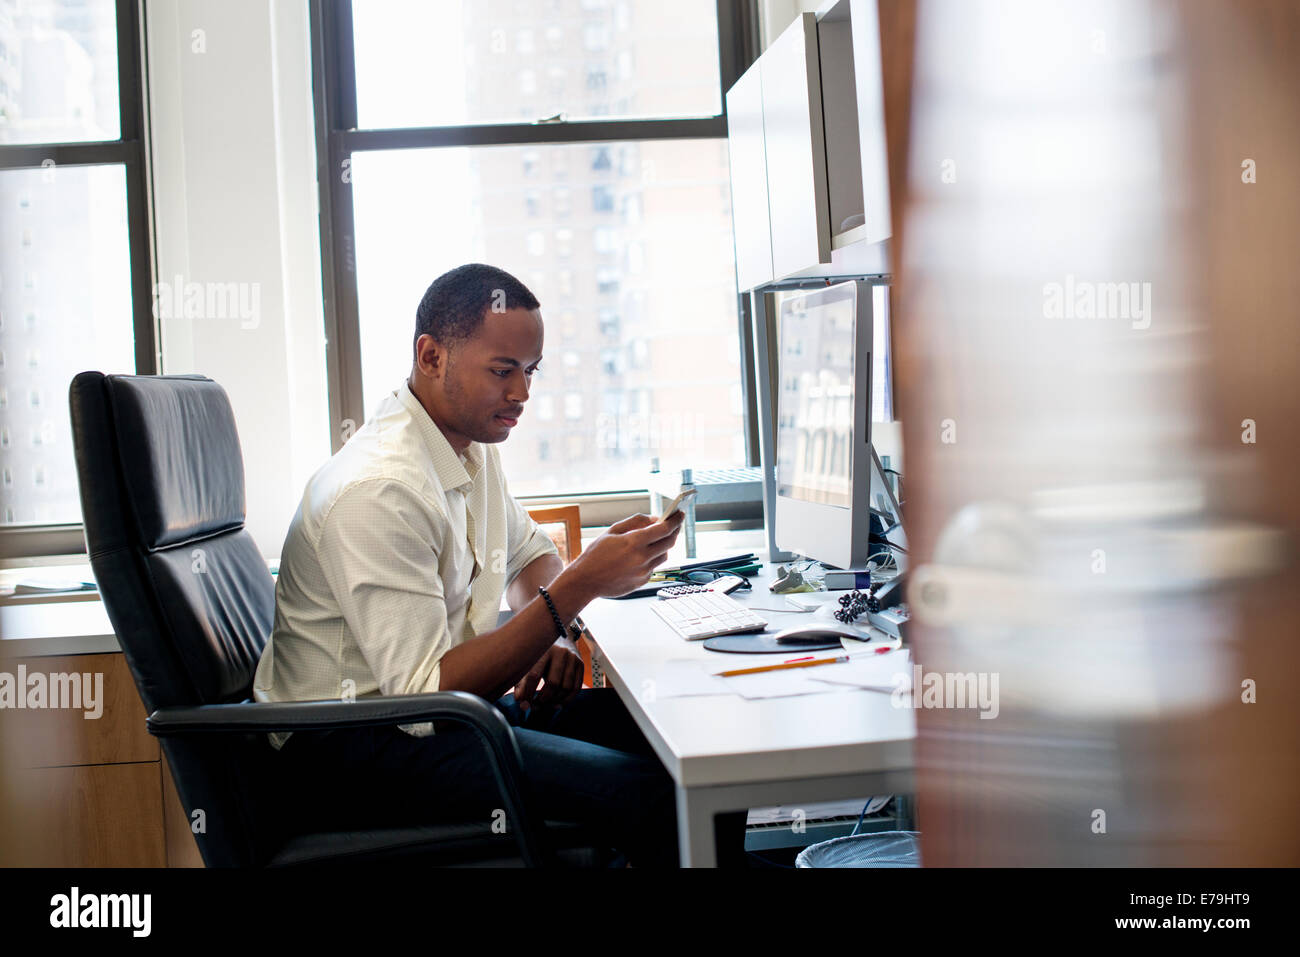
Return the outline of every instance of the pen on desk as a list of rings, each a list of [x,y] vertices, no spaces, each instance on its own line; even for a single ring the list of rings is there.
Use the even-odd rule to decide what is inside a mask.
[[[833,663],[847,662],[851,656],[846,655],[838,657],[810,660],[795,661],[774,665],[762,666],[744,669],[732,670],[716,673],[716,676],[727,677],[744,675],[779,670],[809,667]]]

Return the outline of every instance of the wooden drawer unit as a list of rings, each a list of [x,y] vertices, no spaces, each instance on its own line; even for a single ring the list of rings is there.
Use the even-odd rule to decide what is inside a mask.
[[[164,867],[167,863],[162,810],[161,763],[157,762],[25,769],[17,773],[18,792],[12,806],[19,825],[9,842],[16,860],[4,863],[16,866],[67,867]]]
[[[4,707],[0,709],[0,750],[4,813],[0,823],[0,866],[131,867],[202,866],[157,740],[147,733],[145,712],[122,653],[78,655],[0,658],[0,672]],[[43,707],[17,707],[15,695],[24,694],[23,704],[42,703],[31,689],[43,685]]]
[[[145,724],[145,713],[123,655],[118,653],[9,659],[0,659],[0,672],[29,680],[36,675],[44,676],[47,689],[62,688],[71,693],[71,676],[80,675],[80,685],[100,686],[100,699],[95,702],[99,718],[87,718],[84,709],[47,707],[36,709],[7,707],[0,711],[0,723],[9,745],[8,752],[19,767],[30,768],[113,764],[159,760],[160,750],[157,741],[148,734]],[[46,699],[54,699],[54,690],[48,690]]]

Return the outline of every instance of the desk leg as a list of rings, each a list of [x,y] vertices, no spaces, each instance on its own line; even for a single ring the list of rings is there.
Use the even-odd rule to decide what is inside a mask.
[[[716,867],[714,815],[717,811],[713,802],[700,790],[691,790],[678,786],[677,791],[677,809],[680,867]]]

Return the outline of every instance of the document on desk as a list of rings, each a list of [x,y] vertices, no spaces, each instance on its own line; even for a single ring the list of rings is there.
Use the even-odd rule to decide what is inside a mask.
[[[846,684],[836,685],[810,681],[807,675],[814,671],[838,667],[832,664],[818,669],[793,669],[722,678],[714,674],[728,664],[712,660],[684,659],[665,661],[652,679],[654,696],[658,698],[715,695],[738,695],[747,699],[757,699],[809,694],[822,694],[856,690],[853,686]]]
[[[832,693],[857,690],[853,685],[812,681],[811,674],[818,671],[827,671],[843,666],[837,664],[804,669],[779,670],[717,679],[726,683],[732,692],[750,700],[799,695]]]
[[[904,648],[885,654],[853,654],[849,661],[807,670],[809,679],[814,682],[872,690],[892,692],[897,688],[910,689],[912,681],[912,669],[909,649]]]
[[[733,690],[725,684],[725,679],[715,677],[711,672],[717,669],[711,669],[697,659],[667,660],[651,679],[654,697],[660,698],[732,694]]]

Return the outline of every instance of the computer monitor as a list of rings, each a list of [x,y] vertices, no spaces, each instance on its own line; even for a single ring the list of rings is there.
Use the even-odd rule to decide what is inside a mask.
[[[873,511],[878,513],[876,534],[890,528],[890,541],[901,545],[901,513],[871,445],[873,378],[883,375],[886,355],[876,355],[873,315],[878,301],[869,282],[853,280],[826,287],[788,294],[781,300],[778,329],[774,536],[778,547],[841,568],[862,568],[881,547],[871,543]]]

